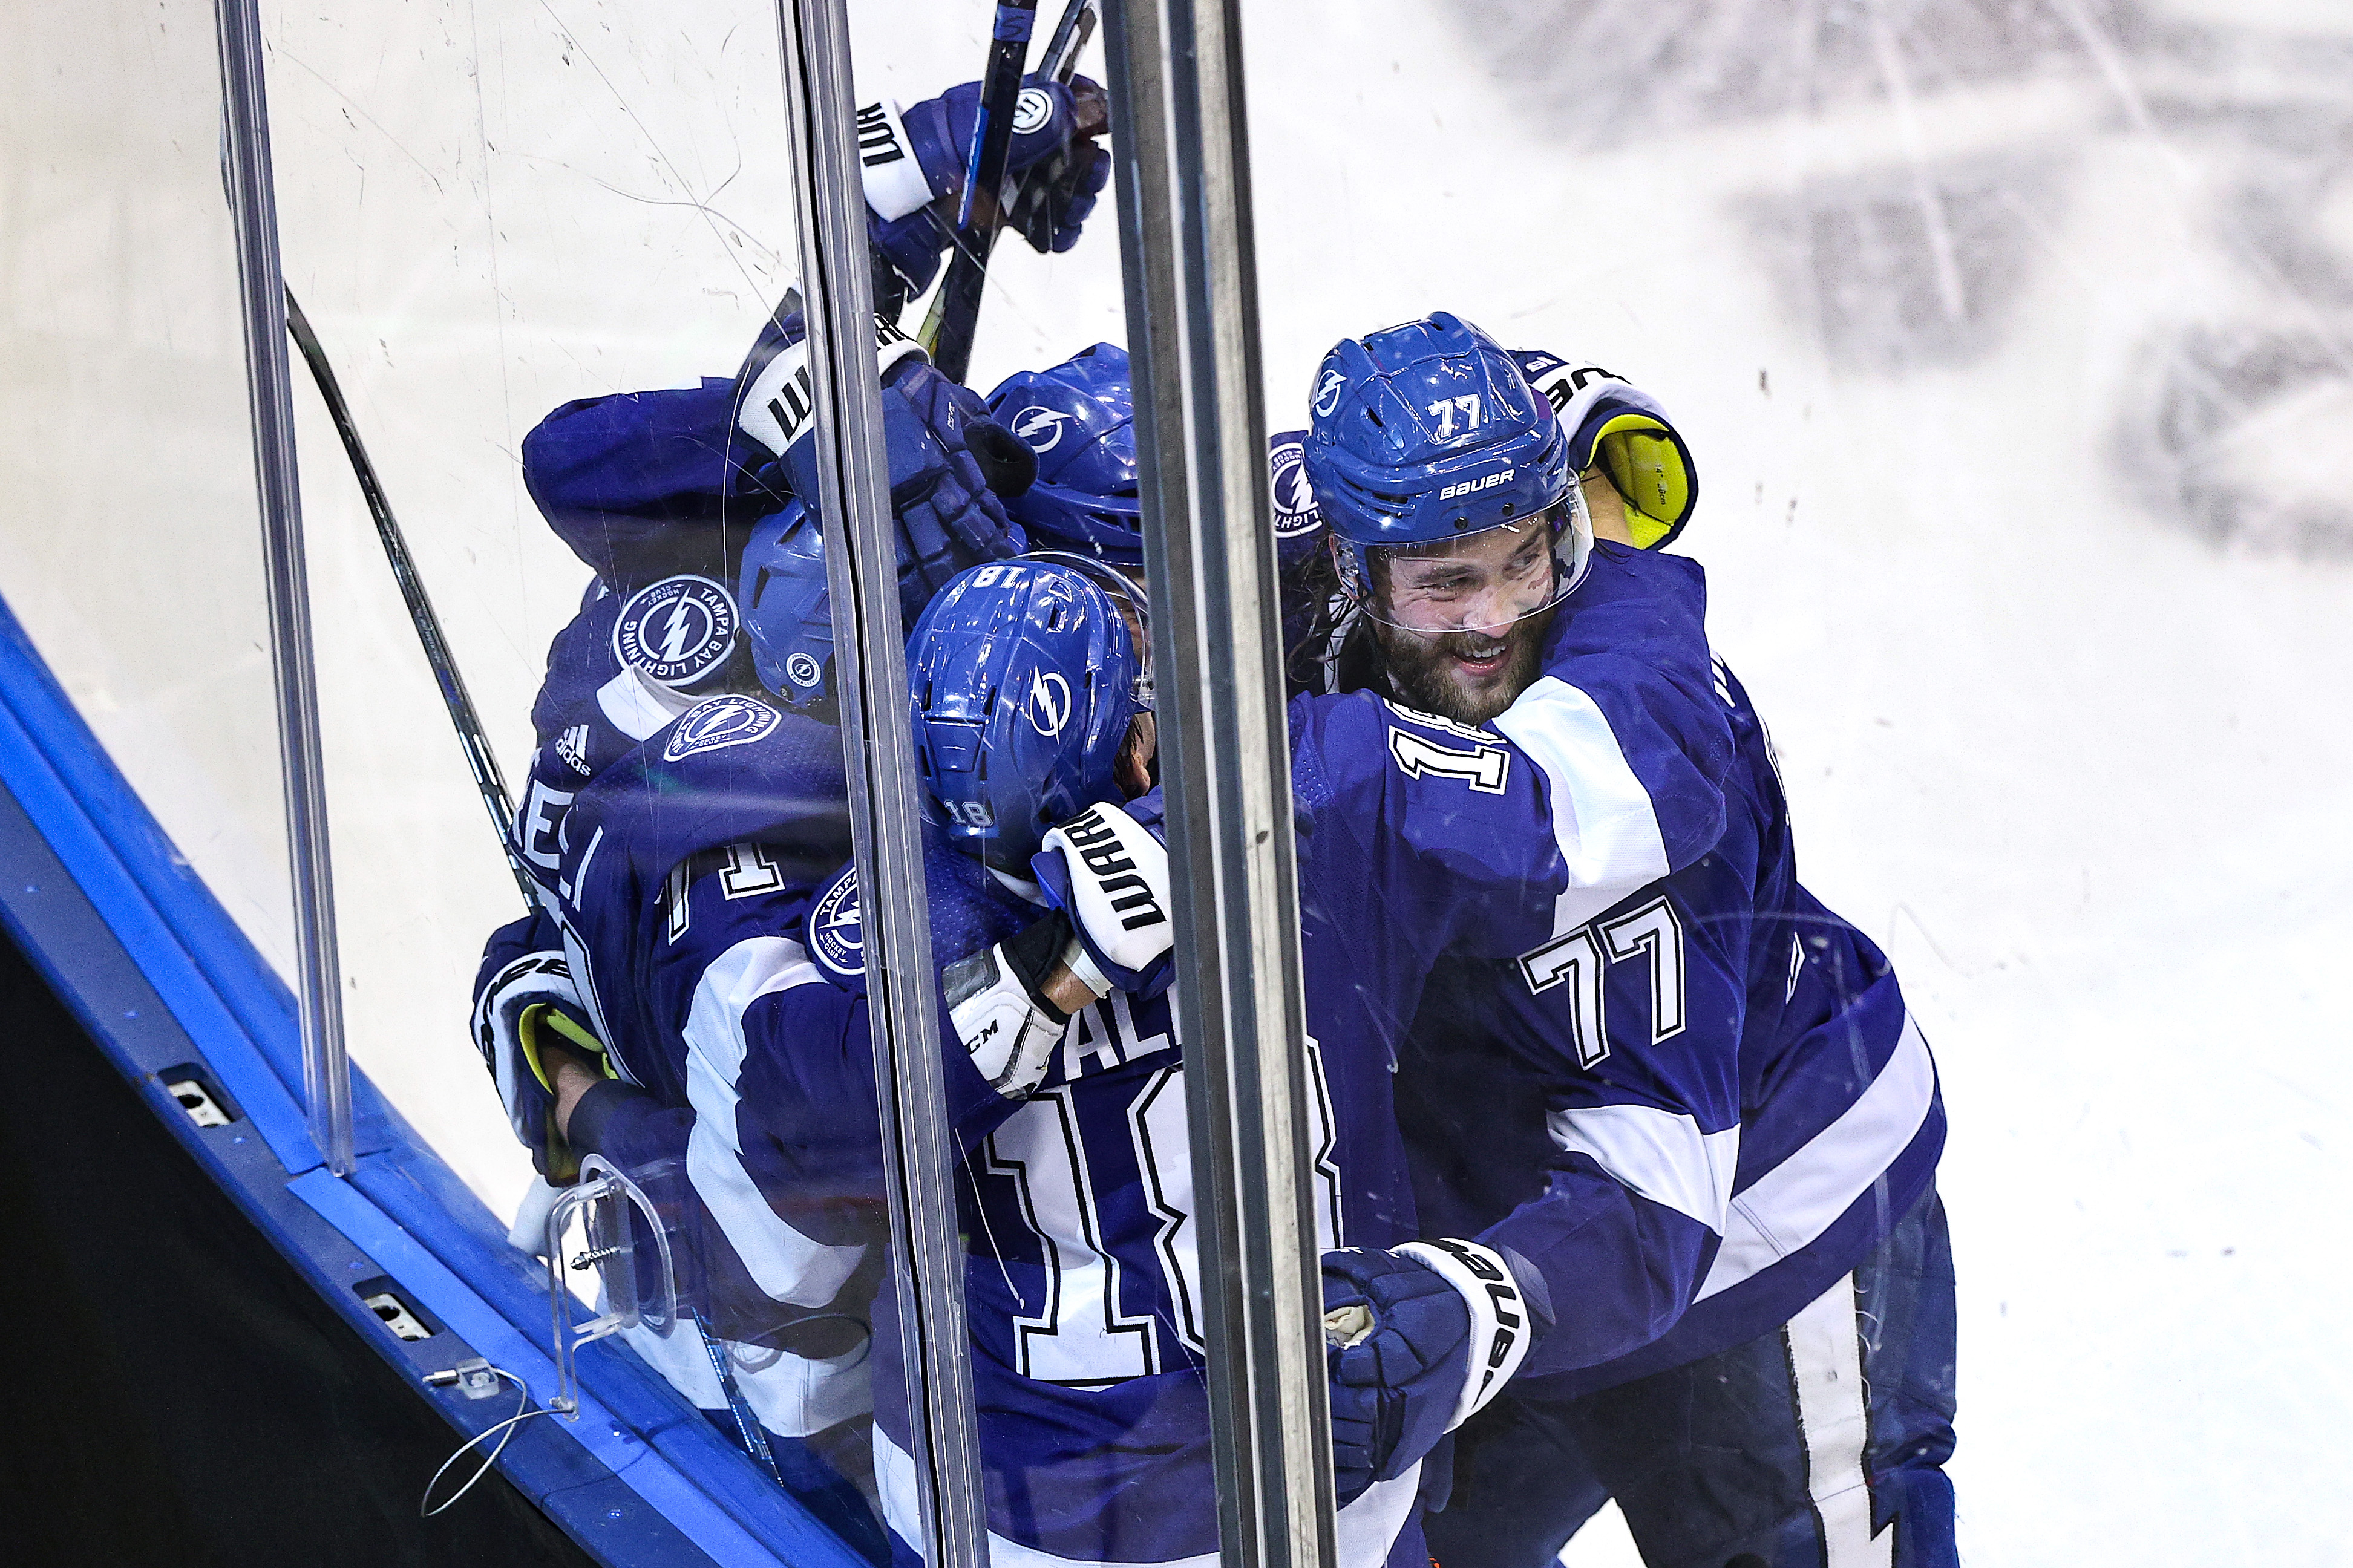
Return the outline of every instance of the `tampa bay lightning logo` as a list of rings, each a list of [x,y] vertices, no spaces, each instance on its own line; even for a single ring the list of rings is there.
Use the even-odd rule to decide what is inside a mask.
[[[1313,405],[1315,416],[1327,418],[1335,409],[1346,383],[1345,373],[1335,367],[1326,371],[1317,387]]]
[[[1069,682],[1060,674],[1046,671],[1033,671],[1029,691],[1024,705],[1025,715],[1040,735],[1050,739],[1059,736],[1068,721],[1071,712],[1071,696]]]
[[[808,949],[828,969],[844,977],[863,975],[862,926],[855,868],[842,874],[822,895],[807,919]]]
[[[1292,440],[1274,448],[1270,457],[1270,478],[1276,535],[1280,538],[1293,538],[1318,530],[1324,523],[1303,464],[1303,444]]]
[[[816,687],[820,681],[822,669],[818,660],[808,653],[797,651],[786,658],[785,668],[788,680],[797,688],[805,689]]]
[[[735,647],[739,618],[733,597],[723,584],[705,577],[689,574],[668,577],[638,592],[623,607],[613,627],[612,647],[617,660],[666,687],[691,685],[726,660]]]
[[[1061,439],[1066,423],[1071,417],[1069,414],[1039,406],[1032,406],[1018,416],[1012,431],[1035,454],[1041,456],[1054,449]]]
[[[779,711],[748,697],[729,695],[712,699],[690,710],[676,721],[662,753],[667,762],[677,763],[692,754],[754,742],[774,731],[781,721]]]

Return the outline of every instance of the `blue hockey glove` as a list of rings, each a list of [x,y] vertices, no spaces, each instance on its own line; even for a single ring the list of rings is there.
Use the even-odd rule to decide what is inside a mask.
[[[1069,913],[1074,932],[1105,984],[1096,987],[1146,997],[1165,991],[1172,974],[1174,931],[1166,847],[1120,806],[1104,801],[1048,832],[1030,864],[1042,889],[1054,905]],[[1092,985],[1098,976],[1082,974]]]
[[[932,368],[919,346],[878,319],[877,351],[883,385],[881,402],[898,541],[902,607],[911,623],[939,586],[969,566],[1018,553],[1027,547],[1026,535],[1010,521],[990,479],[1018,492],[1028,477],[1003,461],[1009,437],[1000,441],[983,398]],[[738,376],[737,426],[757,447],[778,458],[791,492],[813,510],[816,506],[815,449],[806,344],[797,299],[789,299],[771,318]]]
[[[1374,1484],[1403,1475],[1446,1435],[1493,1399],[1518,1369],[1535,1334],[1551,1322],[1548,1303],[1524,1298],[1518,1280],[1542,1285],[1530,1265],[1477,1243],[1449,1239],[1410,1243],[1391,1251],[1348,1249],[1324,1253],[1322,1265],[1337,1500],[1345,1506]]]
[[[1008,184],[1023,183],[1026,198],[1008,218],[1038,251],[1065,252],[1074,245],[1109,176],[1110,156],[1092,140],[1108,129],[1107,98],[1101,85],[1079,76],[1069,85],[1027,77],[1018,102],[1007,165]],[[965,82],[905,110],[903,118],[911,146],[939,203],[933,210],[951,224],[961,203],[968,158],[979,113],[982,83]]]
[[[552,1038],[593,1058],[608,1078],[615,1075],[591,1025],[552,923],[544,914],[533,914],[499,928],[488,941],[476,983],[472,1031],[518,1140],[532,1152],[535,1170],[554,1183],[564,1185],[577,1176],[578,1160],[554,1128],[555,1095],[540,1057],[541,1041]]]

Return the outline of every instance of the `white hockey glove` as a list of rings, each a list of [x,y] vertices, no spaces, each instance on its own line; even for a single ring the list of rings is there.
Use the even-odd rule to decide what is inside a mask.
[[[1345,1249],[1324,1254],[1322,1265],[1337,1499],[1344,1505],[1378,1481],[1395,1479],[1494,1397],[1518,1370],[1534,1341],[1553,1321],[1541,1278],[1527,1263],[1476,1242],[1445,1239],[1409,1243],[1392,1250]]]
[[[532,1151],[535,1168],[553,1182],[568,1183],[577,1172],[577,1160],[554,1128],[554,1087],[541,1058],[542,1042],[553,1040],[589,1057],[606,1077],[615,1076],[601,1042],[586,1023],[586,1013],[561,948],[535,944],[553,936],[543,917],[533,916],[501,928],[490,940],[477,984],[471,1029],[519,1142]]]
[[[1165,845],[1118,805],[1104,801],[1048,832],[1031,865],[1049,900],[1069,913],[1077,936],[1113,988],[1146,997],[1165,989],[1171,974],[1174,937],[1168,854]]]
[[[1046,994],[1045,984],[1058,963],[1067,966],[1099,1001],[1111,989],[1072,934],[1068,916],[1058,910],[1006,942],[945,967],[942,975],[950,1023],[981,1074],[1002,1097],[1018,1100],[1036,1089],[1051,1064],[1053,1052],[1064,1036],[1071,1015]]]

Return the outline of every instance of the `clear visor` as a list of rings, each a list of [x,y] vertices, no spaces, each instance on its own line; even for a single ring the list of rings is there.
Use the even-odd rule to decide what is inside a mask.
[[[1539,512],[1452,540],[1419,547],[1371,548],[1366,551],[1370,578],[1354,584],[1363,614],[1384,624],[1432,636],[1465,632],[1500,635],[1520,621],[1555,606],[1575,584],[1582,554],[1579,543],[1592,535],[1581,488],[1572,486],[1566,498]]]

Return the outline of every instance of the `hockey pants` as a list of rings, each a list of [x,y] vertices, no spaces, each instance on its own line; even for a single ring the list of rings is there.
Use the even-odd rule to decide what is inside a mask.
[[[1431,1556],[1443,1568],[1546,1568],[1572,1535],[1610,1498],[1616,1497],[1648,1568],[1954,1568],[1954,1498],[1942,1467],[1955,1447],[1955,1283],[1945,1214],[1932,1190],[1865,1262],[1772,1334],[1680,1367],[1574,1398],[1546,1401],[1505,1394],[1456,1434],[1453,1497],[1425,1521]]]

